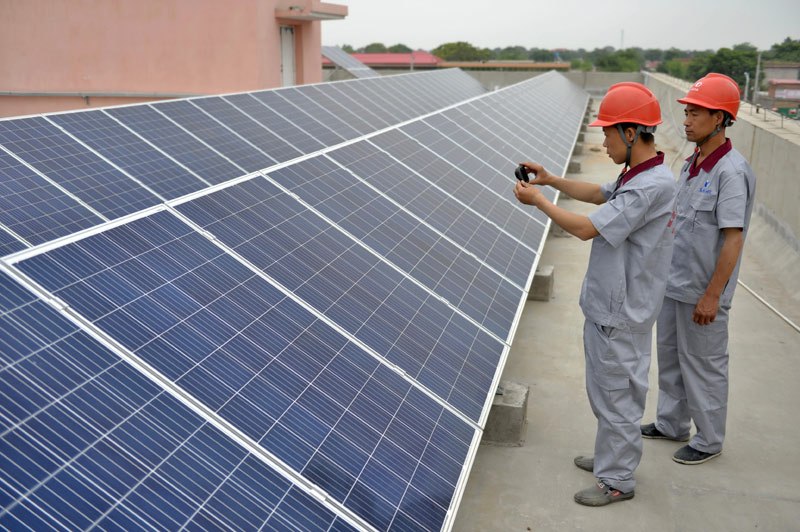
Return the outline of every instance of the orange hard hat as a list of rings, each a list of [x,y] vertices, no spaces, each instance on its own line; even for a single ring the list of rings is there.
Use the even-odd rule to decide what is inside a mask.
[[[632,123],[647,126],[655,126],[662,122],[660,106],[654,94],[643,84],[634,82],[621,82],[611,86],[600,104],[597,119],[588,126],[593,126],[605,127],[623,123]]]
[[[681,104],[693,104],[711,110],[721,110],[726,112],[735,120],[740,104],[740,95],[738,84],[731,78],[725,75],[717,73],[710,73],[693,84],[685,97],[677,100]]]

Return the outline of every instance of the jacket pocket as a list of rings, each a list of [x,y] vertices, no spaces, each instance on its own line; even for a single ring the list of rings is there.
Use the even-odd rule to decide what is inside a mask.
[[[692,231],[714,230],[718,230],[716,211],[717,198],[716,194],[708,194],[696,193],[690,200],[689,205],[693,210],[692,227]]]

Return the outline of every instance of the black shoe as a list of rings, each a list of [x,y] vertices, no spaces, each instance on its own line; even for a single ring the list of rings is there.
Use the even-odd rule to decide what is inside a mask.
[[[579,468],[585,471],[593,472],[594,458],[593,456],[578,456],[574,458],[574,464]]]
[[[674,441],[684,442],[689,441],[689,435],[677,438],[673,438],[666,435],[662,433],[656,428],[655,423],[640,426],[641,433],[643,438],[654,439],[664,439]]]
[[[674,453],[673,458],[674,462],[690,465],[694,465],[706,462],[720,455],[722,451],[721,450],[715,453],[708,453],[697,450],[688,445],[686,445]]]

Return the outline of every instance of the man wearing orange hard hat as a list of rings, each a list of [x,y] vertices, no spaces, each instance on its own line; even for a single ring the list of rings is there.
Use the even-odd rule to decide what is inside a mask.
[[[728,316],[737,282],[741,254],[753,207],[756,179],[748,163],[725,136],[726,128],[733,124],[739,109],[739,89],[735,81],[721,74],[711,73],[696,82],[679,102],[685,105],[685,130],[687,139],[696,144],[696,149],[683,166],[680,176],[672,223],[675,236],[674,250],[664,303],[657,321],[659,394],[656,421],[641,427],[643,437],[690,442],[673,454],[673,461],[684,464],[700,464],[720,455],[725,435],[728,392]],[[692,419],[697,429],[696,434],[689,440]]]
[[[590,258],[580,297],[580,305],[585,317],[583,334],[586,365],[586,388],[591,408],[597,419],[594,456],[580,456],[574,459],[575,466],[594,473],[597,483],[575,494],[574,500],[582,505],[599,506],[634,498],[634,472],[641,459],[642,443],[640,428],[647,390],[653,325],[663,300],[672,248],[672,233],[668,226],[675,195],[675,179],[664,161],[664,154],[656,151],[654,136],[656,125],[661,123],[660,107],[653,93],[640,83],[624,82],[611,86],[599,107],[598,118],[590,126],[603,127],[605,150],[615,163],[625,165],[617,180],[601,185],[553,176],[537,163],[521,163],[515,194],[520,202],[535,206],[566,231],[584,240],[593,239]],[[538,185],[550,186],[576,199],[601,206],[587,217],[554,206],[538,189]],[[527,173],[535,174],[535,178],[526,184]]]

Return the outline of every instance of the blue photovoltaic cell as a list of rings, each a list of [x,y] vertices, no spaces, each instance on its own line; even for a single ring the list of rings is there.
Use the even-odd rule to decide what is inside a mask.
[[[4,230],[0,228],[0,257],[26,248],[26,245],[21,242]]]
[[[450,103],[454,103],[479,96],[484,95],[487,91],[477,79],[463,70],[455,68],[451,68],[443,71],[441,76],[434,78],[435,82],[438,86],[441,93],[455,99]]]
[[[447,116],[463,128],[468,130],[503,153],[523,158],[530,155],[530,145],[541,144],[528,128],[517,128],[516,130],[503,120],[502,114],[487,107],[480,109],[472,102],[451,110]],[[548,156],[542,163],[555,168],[555,161]]]
[[[275,134],[278,137],[282,139],[298,151],[298,155],[315,152],[325,147],[323,143],[313,138],[301,128],[288,120],[262,103],[251,94],[239,94],[222,97],[227,101],[232,104]]]
[[[284,286],[438,395],[476,421],[486,401],[503,345],[460,316],[437,298],[416,285],[367,250],[264,180],[255,179],[181,205],[178,209]]]
[[[186,129],[234,163],[248,172],[256,171],[273,165],[275,161],[209,116],[189,101],[168,101],[155,104],[151,107],[164,114]]]
[[[511,156],[504,155],[493,147],[474,135],[473,132],[465,130],[442,113],[426,117],[423,121],[454,141],[473,154],[482,160],[491,167],[497,170],[510,167],[513,176],[513,169],[519,161],[515,161]]]
[[[506,138],[516,138],[523,143],[516,146],[523,152],[525,160],[534,160],[547,168],[559,169],[563,162],[563,157],[553,145],[559,142],[558,133],[550,130],[545,132],[541,131],[542,125],[536,119],[528,119],[524,109],[518,109],[519,105],[515,105],[510,109],[505,108],[502,104],[507,98],[497,97],[477,100],[463,106],[463,111],[468,115],[492,130],[499,132]],[[515,122],[519,127],[514,127]]]
[[[501,230],[491,216],[495,209],[518,212],[515,206],[465,174],[460,167],[449,163],[413,139],[398,130],[392,130],[371,138],[369,142],[381,148],[409,169],[404,169],[383,156],[378,156],[374,164],[393,164],[393,169],[380,169],[377,174],[387,174],[399,177],[390,185],[395,189],[415,190],[416,195],[405,203],[410,210],[520,286],[526,285],[536,253],[522,241],[518,240],[519,234]],[[539,231],[531,238],[541,237],[544,228],[538,226]],[[391,196],[399,195],[388,189],[387,194]],[[378,177],[364,176],[377,181]],[[528,224],[521,224],[523,230]]]
[[[460,127],[504,156],[507,164],[512,161],[521,161],[526,159],[527,151],[527,143],[511,132],[506,130],[501,126],[491,123],[487,117],[480,121],[475,117],[469,116],[464,113],[461,107],[470,107],[467,105],[445,111],[441,115],[454,122]],[[473,111],[477,116],[481,113]]]
[[[125,128],[104,112],[98,111],[69,113],[50,116],[51,120],[122,169],[165,199],[172,199],[205,188],[207,184],[178,164],[164,155],[151,145]]]
[[[295,126],[303,131],[326,147],[341,143],[346,139],[334,131],[293,103],[286,98],[291,98],[291,92],[295,89],[283,89],[279,91],[265,91],[250,93],[255,98]],[[284,98],[284,93],[288,91],[289,93]]]
[[[377,130],[399,123],[401,120],[386,107],[383,102],[377,101],[376,95],[370,90],[366,84],[340,83],[330,83],[325,88],[326,92],[333,98],[357,112],[362,114],[362,118],[371,124]],[[363,108],[366,112],[360,111],[359,107]]]
[[[159,203],[158,198],[141,186],[71,138],[45,119],[37,117],[0,122],[0,143],[55,182],[108,218],[115,218],[138,211]]]
[[[280,95],[292,104],[307,113],[319,122],[345,140],[348,140],[363,135],[349,123],[356,120],[351,120],[345,121],[338,115],[345,114],[340,105],[335,115],[329,105],[331,103],[328,98],[315,94],[309,92],[307,87],[299,87],[280,91]]]
[[[234,131],[277,162],[283,162],[299,156],[300,152],[254,119],[250,117],[223,98],[219,97],[201,98],[192,100],[193,104],[199,107]]]
[[[487,94],[473,77],[456,69],[221,96],[0,122],[0,162],[0,257],[26,248],[23,238],[36,245],[160,203],[146,187],[168,200],[410,120],[405,126],[172,207],[209,233],[196,232],[169,209],[29,256],[9,268],[18,268],[158,374],[127,362],[45,303],[0,272],[0,529],[212,529],[351,530],[343,511],[379,530],[438,530],[451,521],[480,432],[472,425],[484,419],[497,377],[544,234],[546,217],[513,201],[513,168],[519,160],[537,160],[556,173],[565,171],[586,106],[587,94],[556,72]],[[307,494],[308,484],[327,494],[323,502]],[[203,405],[203,417],[186,404]]]
[[[339,121],[347,125],[349,129],[355,132],[347,137],[349,139],[373,132],[377,129],[375,126],[365,121],[361,116],[369,114],[360,109],[352,106],[348,107],[345,100],[337,100],[334,94],[330,93],[326,85],[310,85],[306,86],[300,86],[295,89],[302,97],[307,99],[309,104],[302,105],[304,109],[311,109],[311,102],[321,107]],[[322,112],[319,116],[325,116]]]
[[[452,166],[460,169],[499,196],[508,195],[513,197],[513,187],[515,183],[513,172],[517,162],[505,160],[502,167],[498,169],[491,166],[456,141],[437,130],[423,120],[410,123],[399,129],[432,150],[438,155],[448,161]],[[537,209],[525,209],[517,203],[501,202],[492,209],[483,213],[486,218],[509,233],[517,236],[519,240],[535,247],[535,243],[541,240],[546,216]],[[553,194],[548,194],[545,187],[542,191],[552,200]]]
[[[89,528],[131,530],[158,529],[282,529],[325,530],[332,526],[343,531],[348,527],[330,511],[193,412],[102,345],[0,272],[0,461],[0,529],[77,530]]]
[[[408,100],[400,91],[388,84],[382,79],[371,79],[359,80],[359,92],[367,95],[368,99],[377,103],[387,110],[395,119],[393,123],[399,123],[418,116],[423,112],[421,108],[415,109],[410,108],[413,102]]]
[[[450,242],[342,168],[325,158],[315,158],[270,173],[270,177],[299,196],[359,240],[413,277],[479,323],[502,338],[506,338],[522,295],[520,286],[513,286],[456,245]]]
[[[406,526],[420,530],[440,529],[452,501],[475,430],[328,326],[165,210],[23,261],[17,266],[208,408],[377,529]],[[198,476],[194,481],[208,487],[217,486],[219,477]]]
[[[94,214],[87,208],[7,153],[0,150],[0,223],[34,245],[76,232],[102,222],[102,219]],[[4,254],[0,246],[0,254]]]
[[[191,170],[203,180],[210,184],[216,184],[238,177],[243,174],[242,170],[224,158],[181,127],[172,122],[147,105],[141,105],[109,109],[105,111],[154,145]]]
[[[384,83],[382,79],[369,79],[361,82],[367,85],[373,87],[376,92],[384,94],[382,100],[387,105],[392,105],[404,112],[406,119],[416,118],[427,113],[433,106],[432,101],[436,96],[431,90],[429,78],[421,76],[412,80],[410,88],[404,76],[398,76],[393,83]]]
[[[517,129],[517,135],[528,141],[531,160],[553,161],[556,172],[565,167],[570,157],[577,133],[576,124],[580,123],[585,112],[587,100],[587,94],[562,76],[554,74],[539,76],[531,80],[472,103],[477,109],[483,109],[485,113],[497,116],[504,116],[510,121],[512,117],[527,127]]]

